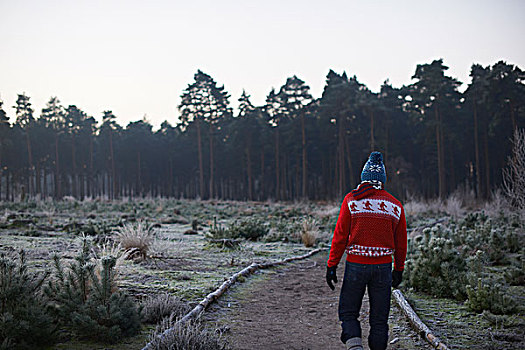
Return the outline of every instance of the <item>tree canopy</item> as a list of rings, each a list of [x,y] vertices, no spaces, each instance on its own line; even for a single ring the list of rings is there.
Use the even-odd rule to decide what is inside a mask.
[[[472,80],[464,92],[460,91],[461,83],[447,74],[448,67],[439,59],[416,67],[411,84],[397,88],[385,81],[379,92],[373,92],[355,77],[329,70],[322,96],[316,99],[311,95],[309,86],[297,76],[289,77],[281,87],[270,89],[264,105],[255,106],[245,90],[238,99],[240,105],[235,113],[230,105],[228,92],[209,75],[199,70],[181,95],[180,120],[165,121],[157,131],[144,119],[121,126],[112,111],[103,111],[101,124],[76,105],[63,106],[57,97],[52,97],[36,119],[29,96],[20,93],[14,107],[17,119],[10,124],[0,100],[0,200],[13,200],[29,198],[96,197],[115,198],[145,196],[255,200],[338,199],[357,185],[363,165],[372,149],[383,152],[387,171],[387,188],[402,198],[408,195],[445,196],[460,188],[486,198],[502,183],[502,170],[511,151],[511,138],[514,130],[525,128],[525,73],[518,67],[501,61],[487,67],[474,63],[471,68]]]

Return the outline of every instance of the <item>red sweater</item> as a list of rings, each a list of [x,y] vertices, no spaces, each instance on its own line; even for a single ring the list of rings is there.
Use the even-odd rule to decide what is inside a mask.
[[[407,247],[407,237],[405,213],[401,203],[384,189],[378,189],[368,182],[363,182],[357,188],[346,195],[343,201],[333,237],[328,263],[328,267],[337,266],[344,252],[347,252],[347,261],[362,264],[379,264],[392,262],[392,254],[394,258],[394,270],[403,271],[405,262]]]

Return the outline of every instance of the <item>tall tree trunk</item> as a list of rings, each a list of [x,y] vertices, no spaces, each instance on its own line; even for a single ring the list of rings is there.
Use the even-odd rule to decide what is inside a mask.
[[[3,140],[0,140],[0,201],[2,201],[2,187],[3,169],[2,163],[3,145]]]
[[[209,136],[210,156],[210,160],[209,158],[210,163],[209,167],[210,167],[209,191],[209,198],[212,199],[214,195],[214,158],[213,147],[214,149],[213,141],[214,137],[213,130],[213,126],[210,122],[209,129]]]
[[[474,126],[474,132],[475,154],[475,159],[476,167],[475,165],[476,177],[476,196],[479,197],[481,196],[481,179],[480,160],[479,143],[478,128],[478,124],[477,105],[475,102],[473,106]]]
[[[248,140],[248,144],[246,146],[246,153],[247,167],[248,187],[248,198],[249,200],[253,200],[253,196],[252,189],[253,185],[252,184],[252,175],[251,146],[251,136]]]
[[[42,194],[43,192],[43,198],[41,199],[47,199],[48,195],[48,189],[47,174],[46,167],[44,167],[43,172],[43,189]],[[0,197],[1,199],[1,195]]]
[[[76,155],[75,138],[73,134],[72,135],[72,184],[72,196],[77,199],[77,181],[76,174],[77,176],[76,165]]]
[[[58,200],[61,198],[61,189],[60,172],[59,159],[58,134],[55,134],[55,199]]]
[[[276,174],[276,200],[280,200],[280,168],[279,157],[280,159],[279,150],[279,131],[278,127],[275,127],[275,162],[276,170],[275,168]]]
[[[435,131],[436,133],[437,155],[438,159],[438,192],[440,198],[444,198],[445,194],[445,185],[444,162],[442,148],[441,124],[439,111],[437,103],[434,110],[435,111],[436,125]]]
[[[371,136],[370,144],[371,146],[371,152],[375,150],[375,146],[374,129],[374,113],[373,109],[370,108],[369,111],[370,118]]]
[[[197,134],[198,147],[199,175],[199,190],[200,194],[199,194],[201,199],[204,199],[204,182],[203,165],[202,144],[201,129],[200,120],[198,119],[196,120]]]
[[[337,168],[339,169],[338,180],[339,180],[338,187],[338,191],[339,195],[343,194],[344,189],[346,181],[345,180],[345,146],[344,137],[345,133],[344,126],[344,116],[341,114],[339,114],[338,122],[339,126],[338,131],[338,161]]]
[[[90,157],[89,172],[90,170],[89,180],[90,184],[89,185],[89,189],[88,191],[90,196],[93,198],[95,197],[95,192],[94,185],[95,187],[94,181],[95,181],[94,177],[93,158],[93,136],[90,136],[90,143],[89,147]]]
[[[485,169],[485,188],[484,192],[485,198],[489,198],[490,194],[490,162],[489,157],[488,136],[488,132],[486,128],[484,131],[484,147]]]
[[[514,102],[511,98],[509,101],[509,103],[510,113],[513,130],[513,134],[516,129],[517,131],[517,124],[515,114]]]
[[[385,120],[385,152],[384,156],[385,164],[388,164],[389,160],[389,147],[390,143],[389,140],[390,134],[390,130],[389,119]],[[384,116],[388,118],[388,115],[386,115]]]
[[[306,141],[305,120],[304,111],[301,115],[302,140],[302,195],[303,199],[308,197],[307,188],[307,156]]]
[[[8,170],[6,173],[6,201],[9,201],[10,199],[10,173]]]
[[[439,115],[440,120],[439,123],[439,131],[441,147],[440,146],[441,154],[441,158],[443,181],[443,186],[444,192],[443,196],[446,196],[449,182],[447,177],[447,173],[445,165],[446,163],[446,158],[445,154],[446,146],[445,138],[443,130],[443,124],[441,118],[441,112]]]
[[[264,152],[264,148],[265,147],[261,146],[261,173],[260,188],[258,192],[259,194],[259,199],[267,198],[266,197],[265,191],[264,189],[266,188],[265,179],[265,169]]]
[[[351,153],[350,148],[349,141],[347,137],[344,137],[346,151],[346,155],[345,159],[347,164],[349,174],[349,178],[351,186],[351,187],[355,185],[354,178],[354,174],[351,159]],[[344,193],[345,189],[342,190],[344,191],[340,193]]]
[[[169,164],[169,174],[168,193],[168,197],[171,197],[175,195],[174,190],[173,177],[173,162],[171,158],[170,157]]]
[[[33,167],[32,151],[30,139],[29,130],[26,130],[26,139],[28,154],[29,169],[28,174],[28,193],[31,197],[32,191],[32,174],[34,170]]]
[[[140,195],[138,196],[143,197],[141,172],[141,156],[140,151],[137,151],[137,180],[138,178],[137,185],[137,195]]]
[[[110,132],[110,145],[111,165],[112,183],[111,187],[112,187],[109,191],[109,196],[111,199],[115,199],[116,191],[116,181],[115,166],[114,153],[112,137],[113,132]]]
[[[36,190],[36,194],[40,194],[41,199],[44,199],[42,198],[41,183],[41,171],[40,162],[38,162],[36,163],[35,174],[35,180]]]

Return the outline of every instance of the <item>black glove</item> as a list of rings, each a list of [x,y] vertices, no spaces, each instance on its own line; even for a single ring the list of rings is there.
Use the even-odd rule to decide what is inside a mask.
[[[333,266],[335,267],[327,267],[326,277],[326,281],[329,287],[333,290],[335,289],[334,285],[332,284],[332,280],[335,284],[336,283],[338,282],[336,272],[337,266]]]
[[[402,276],[403,272],[401,271],[393,270],[392,273],[392,286],[393,288],[397,288],[400,284],[402,281]]]

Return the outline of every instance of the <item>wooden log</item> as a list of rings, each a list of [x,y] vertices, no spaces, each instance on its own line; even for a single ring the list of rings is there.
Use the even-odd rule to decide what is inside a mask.
[[[416,313],[409,304],[402,293],[399,289],[394,289],[392,293],[397,304],[402,311],[409,320],[410,323],[417,332],[435,348],[441,350],[448,350],[448,347],[437,338],[428,327],[425,323],[423,323]]]
[[[309,252],[309,253],[299,256],[290,257],[276,262],[258,263],[252,263],[247,267],[236,273],[223,282],[222,285],[213,292],[209,294],[196,306],[188,313],[179,320],[176,323],[173,327],[169,328],[157,337],[157,339],[162,339],[169,335],[174,329],[174,327],[181,323],[185,323],[200,316],[210,304],[217,300],[221,296],[241,277],[245,277],[252,274],[259,269],[265,269],[285,264],[292,261],[305,259],[325,249],[323,248],[319,248]],[[146,344],[142,350],[148,350],[153,349],[153,341]]]

